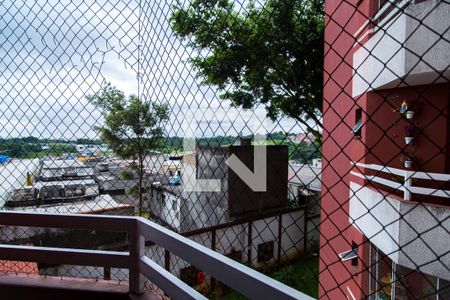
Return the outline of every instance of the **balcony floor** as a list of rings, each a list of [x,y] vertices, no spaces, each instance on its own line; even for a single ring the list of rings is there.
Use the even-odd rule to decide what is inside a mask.
[[[25,299],[42,300],[56,299],[73,300],[77,299],[90,300],[99,300],[103,299],[114,300],[162,300],[159,296],[148,291],[142,295],[137,296],[128,294],[128,284],[119,284],[114,281],[80,279],[51,277],[29,276],[10,274],[12,275],[0,275],[0,299],[12,299],[16,300]]]

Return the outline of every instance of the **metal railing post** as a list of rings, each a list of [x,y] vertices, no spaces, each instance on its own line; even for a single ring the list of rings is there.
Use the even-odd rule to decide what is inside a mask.
[[[111,268],[109,267],[105,267],[103,268],[104,272],[103,279],[106,280],[111,280]]]
[[[250,221],[248,223],[248,229],[247,246],[247,261],[250,266],[252,262],[252,233],[253,223],[254,222]]]
[[[211,250],[216,251],[216,231],[214,228],[211,232],[212,237],[211,246]],[[216,288],[216,278],[211,276],[211,291],[214,292]]]
[[[169,251],[166,249],[164,250],[165,254],[165,259],[164,266],[167,271],[170,271],[170,251]]]
[[[404,200],[408,201],[411,200],[411,194],[410,190],[411,184],[411,174],[409,171],[405,171],[404,176],[404,184],[403,188],[404,192]]]
[[[145,238],[141,235],[139,229],[138,222],[136,219],[136,225],[134,226],[134,230],[129,233],[130,235],[129,239],[130,245],[130,262],[131,260],[129,271],[129,293],[140,294],[144,293],[144,288],[145,278],[140,272],[139,268],[139,264],[141,259],[145,254]]]
[[[282,247],[281,243],[282,235],[282,213],[280,213],[278,217],[278,235],[277,256],[277,264],[280,265],[281,263],[281,255]]]

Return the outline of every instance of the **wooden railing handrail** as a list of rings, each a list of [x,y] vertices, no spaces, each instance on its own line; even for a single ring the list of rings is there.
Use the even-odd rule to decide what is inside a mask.
[[[182,258],[243,294],[253,299],[314,299],[271,278],[220,254],[151,221],[140,217],[60,214],[33,213],[0,211],[0,225],[93,230],[106,231],[129,232],[129,252],[105,251],[67,248],[40,247],[16,245],[0,245],[0,260],[10,260],[40,262],[55,264],[66,264],[126,268],[130,270],[130,292],[139,293],[144,292],[144,282],[146,277],[159,286],[166,293],[174,299],[207,299],[194,289],[188,286],[162,267],[158,265],[145,256],[145,241],[149,240]]]
[[[58,214],[30,212],[8,211],[0,211],[0,225],[33,227],[56,228],[68,229],[93,230],[103,231],[124,232],[129,233],[135,229],[136,218],[125,216],[101,215],[77,214]]]

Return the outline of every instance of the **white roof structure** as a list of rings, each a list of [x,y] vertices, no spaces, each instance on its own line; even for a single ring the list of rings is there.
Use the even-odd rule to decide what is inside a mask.
[[[12,194],[15,189],[22,188],[26,185],[27,172],[35,173],[39,165],[39,159],[23,159],[21,160],[17,160],[11,161],[5,164],[0,164],[0,207],[3,207],[4,204]]]
[[[52,159],[42,160],[43,166],[43,168],[52,169],[56,169],[74,167],[83,167],[85,166],[84,162],[78,160],[70,159],[62,159],[54,160]]]
[[[64,187],[68,185],[95,185],[97,184],[94,179],[67,179],[69,180],[65,180],[45,181],[39,181],[34,183],[33,186],[34,188],[41,189],[42,187],[49,186],[54,186],[56,185]]]
[[[306,164],[289,164],[289,172],[288,183],[306,187],[310,190],[316,192],[320,192],[322,184],[321,179],[321,168],[314,167],[310,165]]]
[[[93,213],[105,211],[131,207],[133,205],[127,204],[120,204],[115,201],[110,195],[106,194],[98,195],[94,200],[80,201],[67,203],[63,203],[55,205],[43,205],[38,207],[34,206],[24,207],[19,207],[14,210],[18,210],[28,212],[46,213],[65,214],[76,214]]]

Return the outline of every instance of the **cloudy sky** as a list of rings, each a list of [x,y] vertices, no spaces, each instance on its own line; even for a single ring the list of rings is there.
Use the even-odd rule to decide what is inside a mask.
[[[252,126],[245,126],[248,117],[241,116],[239,110],[231,109],[228,103],[219,100],[213,87],[200,86],[195,78],[195,73],[187,62],[192,53],[173,34],[167,21],[171,8],[171,1],[141,1],[141,8],[136,0],[111,0],[107,1],[77,0],[67,1],[1,0],[0,5],[0,137],[33,136],[47,138],[95,138],[96,134],[91,127],[102,124],[101,114],[85,101],[85,96],[99,90],[103,81],[109,81],[127,94],[138,94],[145,99],[169,103],[172,110],[171,121],[167,129],[170,135],[185,135],[185,124],[192,124],[192,117],[198,125],[195,135],[202,136],[247,133]],[[259,112],[260,124],[265,124],[268,131],[275,130],[298,132],[302,129],[289,119],[283,120],[278,124],[263,121]]]

